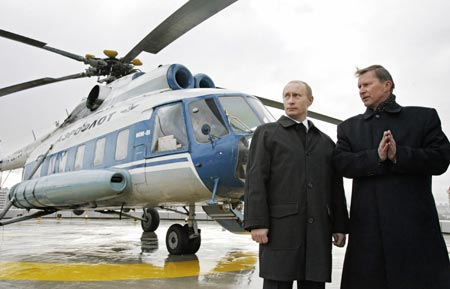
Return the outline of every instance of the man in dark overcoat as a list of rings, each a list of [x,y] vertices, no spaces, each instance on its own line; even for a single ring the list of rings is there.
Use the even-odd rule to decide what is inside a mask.
[[[449,166],[450,150],[449,142],[441,128],[440,120],[435,109],[420,107],[402,107],[397,103],[393,94],[394,82],[389,72],[381,65],[374,65],[357,71],[359,94],[367,109],[364,113],[348,119],[338,126],[338,138],[334,159],[338,171],[344,176],[353,179],[349,240],[344,263],[341,289],[450,289],[450,264],[447,249],[441,232],[436,208],[431,188],[432,175],[439,175],[445,172]]]
[[[274,123],[265,124],[257,128],[252,139],[247,169],[244,216],[246,229],[251,231],[252,239],[260,244],[259,250],[260,275],[264,280],[263,289],[290,289],[293,285],[293,280],[297,280],[297,288],[325,288],[325,282],[331,282],[331,246],[333,236],[335,245],[340,247],[344,246],[348,222],[348,216],[342,178],[337,176],[332,165],[332,156],[334,148],[334,142],[311,122],[307,120],[307,110],[313,101],[312,91],[307,83],[300,81],[291,81],[285,87],[283,93],[283,102],[286,115]]]

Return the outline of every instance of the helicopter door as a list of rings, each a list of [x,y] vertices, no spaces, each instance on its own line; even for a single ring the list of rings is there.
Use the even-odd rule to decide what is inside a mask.
[[[187,110],[189,114],[192,134],[193,137],[190,150],[192,156],[195,161],[197,172],[212,192],[215,180],[226,171],[228,166],[233,167],[233,137],[227,137],[230,133],[222,116],[221,111],[213,97],[194,100],[188,103]]]
[[[177,103],[159,107],[155,112],[152,142],[151,150],[152,154],[167,153],[176,153],[182,151],[187,151],[188,143],[186,132],[186,128],[181,103]]]
[[[150,191],[149,196],[154,202],[160,199],[168,202],[172,201],[191,202],[200,199],[205,199],[210,194],[199,178],[193,164],[191,156],[188,150],[188,139],[186,131],[185,117],[183,111],[182,103],[178,102],[158,107],[152,117],[153,121],[151,151],[150,157],[145,159],[145,172],[146,183]]]

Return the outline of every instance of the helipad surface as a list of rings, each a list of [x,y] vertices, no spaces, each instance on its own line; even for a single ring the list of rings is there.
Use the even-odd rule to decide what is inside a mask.
[[[211,221],[198,222],[202,232],[202,246],[196,255],[174,256],[169,255],[165,246],[166,229],[175,221],[162,221],[156,233],[142,233],[140,223],[129,220],[69,219],[41,219],[0,227],[0,288],[10,289],[17,288],[106,288],[110,289],[121,288],[150,288],[167,289],[188,288],[221,288],[244,289],[262,288],[262,280],[258,275],[258,245],[251,241],[249,235],[236,235],[223,230],[219,225]],[[339,288],[340,277],[345,249],[333,248],[333,283],[327,284],[327,288]],[[445,235],[446,241],[450,247],[450,235]]]

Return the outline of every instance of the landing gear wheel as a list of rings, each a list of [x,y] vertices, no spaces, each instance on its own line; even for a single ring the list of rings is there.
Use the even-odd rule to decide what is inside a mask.
[[[142,218],[146,220],[147,221],[141,221],[141,226],[144,232],[153,232],[158,228],[160,223],[160,219],[159,214],[157,210],[153,208],[144,208],[144,212],[142,216]]]
[[[166,235],[166,247],[170,254],[180,255],[185,253],[186,250],[188,245],[188,236],[187,232],[184,228],[184,227],[179,224],[174,224],[169,227],[169,228]]]
[[[183,226],[179,224],[174,224],[168,228],[166,239],[166,247],[170,254],[178,255],[187,254],[195,254],[199,249],[201,244],[200,229],[198,229],[199,235],[194,238],[189,238],[189,236],[193,234],[193,229],[188,226],[187,224]]]

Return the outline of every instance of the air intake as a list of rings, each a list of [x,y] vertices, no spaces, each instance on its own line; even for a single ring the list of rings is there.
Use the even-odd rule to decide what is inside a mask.
[[[195,88],[215,88],[215,85],[213,81],[208,75],[201,73],[197,74],[194,77]]]
[[[170,88],[174,90],[192,88],[194,87],[194,80],[192,75],[190,71],[184,66],[180,64],[173,64],[168,67],[167,72],[167,82]]]

